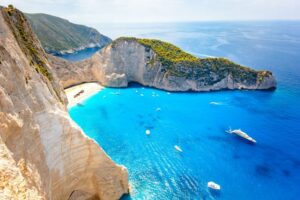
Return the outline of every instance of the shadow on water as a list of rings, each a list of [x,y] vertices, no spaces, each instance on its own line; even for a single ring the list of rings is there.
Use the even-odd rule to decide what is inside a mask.
[[[107,120],[108,118],[108,113],[105,107],[101,107],[100,110],[101,115],[103,119]]]
[[[290,177],[291,176],[291,172],[289,170],[285,169],[284,169],[281,171],[284,176],[286,177]]]
[[[264,163],[265,164],[262,164],[256,165],[255,170],[255,174],[262,177],[270,178],[272,174],[272,169],[269,165]]]
[[[288,109],[273,109],[273,107],[269,107],[259,106],[263,104],[260,103],[261,99],[264,99],[264,101],[271,100],[271,99],[274,94],[274,92],[266,91],[255,91],[255,93],[252,93],[250,97],[250,95],[242,95],[241,97],[241,93],[236,93],[235,97],[230,101],[230,105],[242,108],[250,113],[260,115],[266,115],[272,118],[291,121],[296,119],[297,117],[296,115],[291,113],[286,110]],[[283,106],[281,105],[285,105],[285,104],[281,104],[276,107],[279,108]],[[285,106],[289,106],[291,105],[287,105]]]
[[[139,121],[139,123],[138,123],[140,127],[141,127],[145,125],[145,122],[143,121]]]
[[[142,114],[138,114],[137,117],[141,119],[145,118],[144,117]]]
[[[230,89],[212,90],[206,91],[202,91],[199,93],[199,91],[187,90],[189,91],[171,91],[173,93],[178,93],[193,94],[205,94],[218,93],[222,92],[222,93],[226,92],[231,93],[235,92],[242,93],[240,92],[247,93],[260,93],[263,95],[267,94],[272,95],[276,90],[276,88],[270,88],[272,89],[260,90],[249,90],[233,89],[235,90]],[[127,88],[137,88],[135,89],[142,88],[151,88],[157,90],[163,91],[170,92],[170,91],[163,89],[161,89],[149,86],[145,86],[137,82],[129,82]],[[120,89],[127,89],[125,88],[117,88]]]
[[[231,153],[234,160],[248,161],[250,156],[253,161],[252,172],[255,176],[263,178],[272,178],[285,177],[287,178],[292,176],[292,172],[300,169],[300,160],[296,157],[285,152],[273,146],[257,143],[259,144],[255,144],[235,135],[228,134],[227,136],[225,135],[220,136],[212,135],[207,136],[207,139],[218,143],[223,144],[229,145],[236,148],[232,148]],[[224,131],[224,126],[219,128]],[[240,149],[243,151],[236,151],[236,149]],[[250,151],[253,154],[249,154]]]
[[[120,200],[131,200],[132,199],[130,195],[131,194],[126,194],[122,196]]]
[[[209,191],[212,197],[216,198],[220,198],[221,196],[221,192],[222,191],[218,190],[209,189]]]
[[[208,141],[209,140],[218,142],[223,143],[228,143],[230,142],[225,140],[227,139],[224,137],[213,135],[209,135],[211,136],[207,136]]]

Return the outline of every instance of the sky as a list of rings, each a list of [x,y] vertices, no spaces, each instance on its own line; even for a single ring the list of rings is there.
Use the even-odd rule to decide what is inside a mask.
[[[88,25],[100,23],[157,22],[171,22],[194,21],[211,21],[254,20],[271,20],[275,19],[284,20],[289,20],[300,19],[300,0],[0,0],[0,5],[6,6],[11,3],[16,7],[24,12],[33,13],[46,13],[65,18],[73,22]]]

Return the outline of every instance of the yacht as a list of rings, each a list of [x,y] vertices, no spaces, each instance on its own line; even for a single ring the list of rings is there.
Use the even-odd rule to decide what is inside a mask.
[[[174,147],[177,151],[182,152],[184,151],[178,146],[176,144]]]
[[[240,129],[236,129],[234,130],[230,129],[225,132],[232,134],[235,134],[251,142],[256,143],[256,140],[251,137]]]
[[[209,188],[216,190],[220,190],[221,188],[222,187],[218,184],[212,181],[209,181],[207,185]]]

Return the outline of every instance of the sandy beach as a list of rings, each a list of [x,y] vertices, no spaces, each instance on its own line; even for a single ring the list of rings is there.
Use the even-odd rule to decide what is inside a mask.
[[[86,99],[100,91],[100,90],[104,88],[104,87],[97,83],[85,83],[78,85],[65,89],[65,92],[67,96],[68,100],[68,108],[69,108],[79,103],[80,103]]]

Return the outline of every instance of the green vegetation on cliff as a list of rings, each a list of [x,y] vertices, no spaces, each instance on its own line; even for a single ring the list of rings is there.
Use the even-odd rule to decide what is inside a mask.
[[[73,24],[67,20],[57,17],[45,14],[25,14],[33,29],[36,34],[41,42],[44,49],[49,53],[57,53],[61,51],[65,51],[85,47],[83,48],[89,47],[90,44],[93,44],[97,46],[102,47],[106,45],[111,42],[111,39],[101,34],[97,30],[81,25]]]
[[[45,77],[49,80],[52,80],[52,77],[50,72],[49,72],[45,63],[45,59],[43,50],[41,49],[37,49],[36,40],[36,39],[31,29],[28,25],[27,21],[23,13],[16,9],[11,5],[10,5],[6,8],[2,8],[1,10],[6,21],[8,25],[12,31],[20,47],[30,62],[30,65],[34,66],[37,72],[41,73]]]
[[[138,42],[144,46],[148,49],[151,49],[158,55],[161,62],[166,65],[171,65],[175,63],[184,62],[189,62],[192,64],[199,64],[200,60],[196,57],[192,55],[185,52],[171,43],[165,42],[159,40],[151,39],[140,39],[132,37],[121,37],[114,41],[113,44],[117,43],[116,42],[124,40],[129,41],[134,41]]]
[[[272,76],[272,73],[268,71],[257,71],[247,67],[242,66],[224,58],[198,58],[190,54],[185,52],[179,48],[172,44],[158,40],[152,39],[140,39],[132,37],[122,37],[112,42],[113,47],[120,41],[125,41],[129,42],[132,41],[137,42],[146,47],[146,51],[151,50],[156,53],[158,61],[160,61],[165,68],[167,75],[190,78],[205,77],[208,84],[213,84],[219,81],[224,78],[229,74],[232,76],[233,80],[238,82],[242,82],[246,81],[252,84],[258,82],[260,82],[266,77]],[[219,78],[213,79],[211,73],[212,73]],[[155,60],[151,60],[147,63],[152,64],[156,61]]]
[[[138,42],[146,47],[153,49],[160,57],[162,62],[167,64],[172,63],[185,62],[189,62],[199,64],[199,58],[197,58],[183,51],[179,48],[172,44],[158,40],[146,39],[137,39]]]

